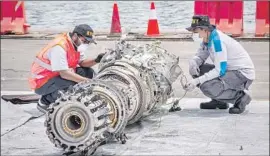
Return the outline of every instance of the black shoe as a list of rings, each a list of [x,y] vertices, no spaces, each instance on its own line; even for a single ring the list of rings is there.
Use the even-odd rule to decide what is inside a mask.
[[[43,97],[41,97],[38,102],[37,107],[37,109],[44,113],[46,113],[50,105],[50,104],[45,101]]]
[[[245,111],[246,105],[247,105],[251,102],[251,98],[248,94],[244,93],[243,92],[243,96],[240,96],[242,97],[238,99],[240,100],[237,100],[233,107],[229,109],[229,113],[232,114],[240,114],[244,112]]]
[[[203,109],[228,109],[229,107],[230,106],[226,103],[212,99],[210,102],[205,102],[200,104],[200,108]]]

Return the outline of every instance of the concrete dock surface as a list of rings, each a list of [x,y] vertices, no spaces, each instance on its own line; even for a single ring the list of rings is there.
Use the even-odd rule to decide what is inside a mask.
[[[34,60],[35,54],[45,46],[50,40],[39,40],[17,39],[1,39],[1,91],[30,91],[27,80],[32,61]],[[256,79],[253,83],[250,89],[250,93],[254,99],[260,99],[269,100],[269,42],[240,42],[248,52],[252,59],[254,63],[256,70]],[[188,61],[195,53],[199,45],[193,42],[183,41],[162,41],[161,46],[169,52],[176,55],[181,59],[179,64],[188,78],[191,78],[188,74]],[[91,44],[87,52],[87,56],[94,58],[100,53],[105,52],[105,48],[114,48],[115,41],[96,41],[99,43],[97,45]],[[176,90],[176,96],[181,96],[184,92],[178,79],[174,86]],[[201,97],[206,97],[200,93],[200,90],[196,90],[193,92],[188,93],[187,97]],[[153,41],[130,41],[130,43],[137,45],[142,45],[143,44],[150,43]],[[98,65],[93,68],[97,69]]]
[[[183,111],[168,113],[169,105],[160,108],[152,115],[142,120],[139,124],[131,125],[126,128],[128,139],[126,144],[114,143],[109,144],[99,147],[95,154],[98,155],[269,155],[269,42],[250,42],[242,41],[241,43],[248,52],[254,62],[256,70],[256,79],[250,88],[249,92],[253,99],[243,114],[237,115],[230,115],[227,110],[199,110],[199,103],[205,101],[209,100],[198,90],[188,93],[184,99],[179,102]],[[45,133],[44,118],[36,108],[36,104],[20,105],[15,105],[1,100],[1,155],[61,155],[62,151],[56,148],[49,140]],[[20,92],[27,91],[31,91],[28,86],[27,78],[31,64],[36,54],[49,40],[39,39],[32,40],[26,39],[1,39],[1,91],[6,91],[0,93],[11,94],[15,91]],[[188,78],[188,59],[192,57],[199,46],[192,42],[184,41],[162,41],[162,47],[166,49],[180,58],[180,65]],[[98,41],[98,45],[91,45],[87,53],[89,57],[95,58],[99,53],[104,52],[105,48],[113,48],[115,41]],[[174,85],[176,97],[181,97],[184,92],[178,80]],[[134,44],[141,44],[150,43],[150,41],[129,41]],[[93,69],[97,69],[96,65]]]
[[[114,142],[99,147],[94,155],[269,155],[269,101],[259,101],[255,100],[247,107],[247,111],[240,115],[230,115],[227,110],[199,110],[199,103],[208,100],[199,98],[186,98],[180,101],[182,111],[176,112],[168,112],[169,105],[163,107],[157,110],[152,115],[133,125],[128,126],[125,131],[128,138],[126,145],[119,142]],[[45,132],[44,122],[45,117],[34,118],[39,116],[38,112],[35,108],[36,104],[22,105],[15,105],[1,101],[1,155],[62,155],[63,151],[55,147],[49,140]],[[35,119],[28,121],[31,117]]]

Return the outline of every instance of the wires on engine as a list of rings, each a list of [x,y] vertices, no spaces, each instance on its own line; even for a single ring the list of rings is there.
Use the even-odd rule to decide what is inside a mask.
[[[187,92],[187,90],[185,90],[184,93],[180,98],[174,99],[172,103],[168,103],[164,105],[169,105],[173,104],[172,105],[171,109],[174,107],[178,106],[180,100],[181,100],[186,96]],[[179,65],[181,73],[180,76],[180,82],[183,89],[187,83],[187,78],[184,73],[181,67]],[[159,129],[161,124],[162,118],[163,115],[160,115],[158,123],[158,127]]]
[[[180,83],[182,87],[183,89],[187,83],[188,79],[187,81],[187,78],[184,73],[181,67],[179,66],[181,72],[180,77]],[[176,102],[176,100],[179,101],[183,99],[186,95],[187,94],[187,90],[184,90],[184,94],[179,98],[177,98],[174,100],[173,101],[172,103],[163,104],[166,105],[172,105],[170,104],[174,103],[175,100]],[[174,90],[172,91],[174,92]],[[172,94],[174,95],[174,93]]]

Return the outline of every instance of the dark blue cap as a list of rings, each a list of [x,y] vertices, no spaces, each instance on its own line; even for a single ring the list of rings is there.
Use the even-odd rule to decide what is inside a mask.
[[[89,25],[85,24],[82,24],[78,25],[74,28],[73,33],[76,33],[84,37],[87,41],[92,42],[96,44],[95,40],[93,39],[93,35],[94,31],[93,30]]]

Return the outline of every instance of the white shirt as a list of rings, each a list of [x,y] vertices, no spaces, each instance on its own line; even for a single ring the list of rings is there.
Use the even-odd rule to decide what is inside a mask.
[[[69,69],[68,64],[67,57],[67,53],[61,46],[57,45],[55,46],[50,49],[49,50],[47,54],[48,54],[47,56],[51,63],[51,67],[52,71],[68,70]],[[85,53],[84,52],[80,52],[80,58],[79,62],[80,62],[86,59]]]
[[[207,73],[199,77],[200,83],[213,79],[217,77],[225,75],[227,70],[237,70],[241,72],[244,76],[251,80],[255,80],[255,72],[254,65],[250,57],[247,52],[242,46],[239,42],[220,31],[216,29],[214,29],[209,38],[208,48],[202,46],[194,58],[198,65],[202,65],[200,64],[205,61],[208,57],[208,55],[213,62],[215,66],[215,68]]]

